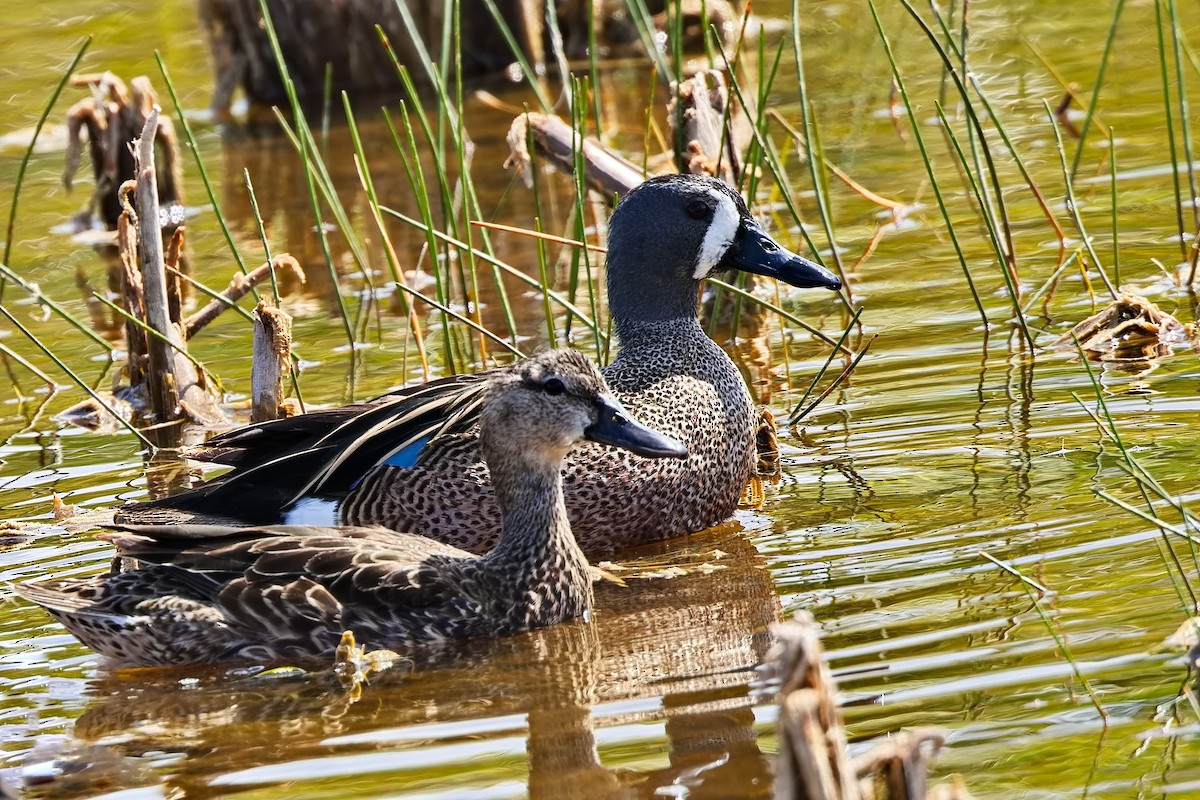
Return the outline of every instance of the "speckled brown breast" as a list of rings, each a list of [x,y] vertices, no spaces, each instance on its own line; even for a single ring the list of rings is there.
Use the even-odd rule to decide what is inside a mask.
[[[614,391],[638,421],[683,442],[689,449],[688,459],[644,459],[624,451],[584,442],[567,458],[563,471],[567,506],[574,534],[586,553],[594,555],[698,531],[726,519],[735,508],[752,468],[752,401],[737,369],[720,347],[705,335],[696,319],[645,324],[636,340],[624,342],[618,359],[602,372]],[[474,552],[485,552],[498,541],[500,518],[474,434],[432,441],[414,469],[380,468],[365,479],[341,506],[341,522],[358,525],[385,524],[396,529],[411,530]]]

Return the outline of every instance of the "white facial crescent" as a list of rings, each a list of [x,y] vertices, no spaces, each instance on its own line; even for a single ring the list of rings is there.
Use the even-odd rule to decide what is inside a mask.
[[[733,242],[741,222],[741,215],[734,201],[726,194],[715,189],[709,189],[710,193],[716,201],[711,221],[700,248],[693,276],[697,280],[705,278],[720,262]]]

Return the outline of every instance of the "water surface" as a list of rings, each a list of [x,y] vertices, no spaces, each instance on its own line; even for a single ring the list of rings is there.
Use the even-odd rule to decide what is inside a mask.
[[[1097,488],[1135,502],[1121,459],[1074,396],[1095,401],[1087,370],[1048,343],[1094,308],[1077,271],[1067,271],[1044,316],[1031,317],[1039,348],[1023,353],[1005,323],[1011,309],[989,246],[948,160],[938,169],[992,325],[979,322],[906,124],[889,116],[890,74],[864,4],[805,3],[805,58],[827,158],[878,194],[921,206],[851,272],[855,300],[865,305],[862,336],[880,335],[851,380],[783,439],[784,475],[764,510],[699,536],[623,556],[627,586],[604,585],[594,626],[575,624],[466,649],[454,659],[382,676],[355,702],[327,680],[196,671],[109,671],[45,615],[8,592],[0,625],[0,760],[18,764],[42,734],[106,748],[121,769],[79,780],[78,797],[143,786],[125,797],[768,797],[777,705],[761,672],[771,621],[801,608],[815,613],[844,695],[853,745],[904,726],[939,725],[950,733],[937,773],[962,773],[978,798],[1200,796],[1197,723],[1179,656],[1157,646],[1187,618],[1156,529],[1098,498]],[[336,403],[367,397],[421,376],[390,301],[352,362],[334,305],[296,160],[285,140],[257,135],[222,135],[201,114],[212,88],[203,41],[191,4],[75,1],[7,10],[0,94],[10,100],[0,136],[29,127],[83,32],[96,36],[84,69],[157,76],[151,51],[161,49],[197,129],[198,144],[247,261],[262,259],[241,176],[249,167],[275,250],[290,250],[305,267],[311,282],[284,301],[294,316],[307,402]],[[1082,212],[1103,261],[1112,264],[1106,127],[1116,136],[1122,281],[1191,323],[1195,303],[1160,272],[1179,261],[1152,5],[1126,7],[1093,134],[1085,146],[1078,187]],[[1056,104],[1063,90],[1047,65],[1090,92],[1110,16],[1095,4],[972,3],[972,66],[1062,224],[1067,225],[1057,153],[1042,102]],[[63,428],[50,417],[83,397],[15,331],[4,328],[0,340],[61,380],[65,388],[49,399],[26,372],[0,411],[0,505],[6,520],[49,524],[52,493],[83,507],[110,506],[147,495],[146,467],[133,438]],[[1124,440],[1171,493],[1193,496],[1200,368],[1185,347],[1139,374],[1096,366]],[[89,316],[77,279],[104,286],[103,266],[91,250],[51,231],[84,201],[59,189],[61,135],[50,129],[29,166],[11,265],[79,316]],[[804,331],[750,321],[732,348],[760,399],[782,416],[797,402],[827,349]],[[89,532],[51,527],[0,537],[0,582],[99,571],[112,552]],[[533,195],[501,169],[510,114],[469,96],[466,117],[484,209],[499,222],[531,226]],[[1025,292],[1039,288],[1057,267],[1058,243],[1009,159],[999,158]],[[932,149],[945,151],[932,119],[940,75],[928,46],[897,5],[884,3],[882,14]],[[648,66],[626,62],[604,73],[604,109],[612,143],[640,162]],[[112,371],[103,353],[8,287],[4,303],[89,381],[107,387]],[[205,283],[223,286],[235,269],[191,162],[186,169],[193,268]],[[228,313],[193,348],[232,393],[246,392],[250,348],[243,321]],[[374,178],[384,201],[411,214],[415,207],[399,159],[375,113],[360,111]],[[836,234],[846,263],[854,266],[886,214],[834,181]],[[1052,590],[1042,606],[1112,719],[1106,728],[1022,583],[983,557],[986,553]],[[789,309],[836,336],[845,316],[828,292],[783,291]],[[376,265],[383,259],[350,159],[329,159]],[[547,342],[540,297],[507,283],[526,350]],[[540,176],[546,228],[570,234],[570,185],[559,176]],[[768,104],[795,125],[799,117],[793,62],[786,53]],[[356,314],[365,282],[335,237],[340,282]],[[785,34],[788,3],[760,3],[768,55]],[[536,274],[536,253],[524,239],[495,237],[502,257]],[[807,219],[816,220],[806,167],[793,158],[787,166]],[[407,265],[418,256],[422,238],[399,225],[389,229]],[[12,187],[21,149],[0,150],[0,186]],[[510,106],[532,101],[520,85],[488,84]],[[483,281],[484,321],[501,326],[495,291]],[[325,152],[345,155],[349,137],[335,124]],[[797,232],[777,216],[781,238],[799,247]],[[1198,571],[1190,554],[1177,547],[1189,580]],[[51,120],[84,94],[69,90]]]

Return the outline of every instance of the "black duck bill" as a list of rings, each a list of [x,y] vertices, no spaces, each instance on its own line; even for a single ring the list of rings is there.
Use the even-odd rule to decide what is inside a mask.
[[[743,218],[738,236],[725,255],[723,266],[779,279],[797,288],[826,288],[837,291],[841,288],[841,280],[825,268],[788,250],[773,239],[757,222],[750,218]]]
[[[686,458],[688,454],[687,448],[677,441],[635,421],[618,401],[611,396],[603,395],[596,402],[599,419],[584,430],[584,437],[588,440],[625,449],[647,458]]]

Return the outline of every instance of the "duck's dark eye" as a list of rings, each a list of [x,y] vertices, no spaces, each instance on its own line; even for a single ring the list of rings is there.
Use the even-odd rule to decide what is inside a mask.
[[[552,396],[561,395],[565,390],[565,385],[561,379],[557,377],[549,377],[542,382],[542,389],[548,394]]]
[[[696,200],[689,203],[686,208],[688,215],[694,219],[700,220],[710,218],[712,211],[708,204],[700,200]]]

